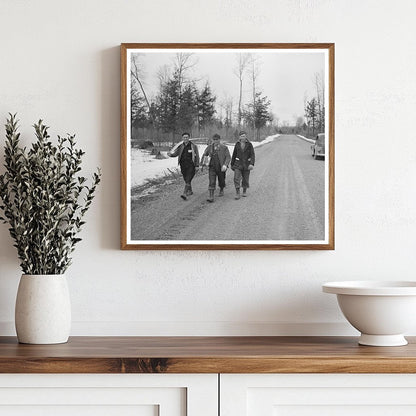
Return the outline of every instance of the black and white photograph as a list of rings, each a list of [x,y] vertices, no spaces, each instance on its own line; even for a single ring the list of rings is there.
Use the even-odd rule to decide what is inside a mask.
[[[122,109],[121,166],[122,174],[121,228],[122,249],[334,249],[333,203],[334,143],[333,85],[334,81],[333,44],[175,44],[121,44],[121,105]]]

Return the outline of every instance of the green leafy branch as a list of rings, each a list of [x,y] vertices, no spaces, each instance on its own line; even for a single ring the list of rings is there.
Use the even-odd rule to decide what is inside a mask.
[[[20,137],[16,115],[9,114],[6,124],[6,140],[4,150],[6,172],[0,176],[0,197],[2,201],[0,208],[0,220],[10,225],[9,232],[15,243],[22,270],[25,274],[64,274],[71,263],[71,255],[76,245],[81,239],[77,237],[85,222],[83,218],[90,207],[101,179],[100,168],[93,175],[90,184],[80,173],[84,152],[76,147],[75,136],[69,134],[65,137],[58,136],[57,147],[49,139],[48,128],[41,119],[34,125],[36,140],[28,151],[20,146]]]

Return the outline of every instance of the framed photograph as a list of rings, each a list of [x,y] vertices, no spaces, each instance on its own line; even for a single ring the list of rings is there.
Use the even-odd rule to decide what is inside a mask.
[[[121,248],[139,250],[193,249],[206,250],[334,250],[334,43],[284,44],[149,44],[121,44]]]

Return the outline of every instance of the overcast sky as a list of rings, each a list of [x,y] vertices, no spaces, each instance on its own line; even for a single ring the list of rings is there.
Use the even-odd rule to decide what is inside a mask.
[[[270,100],[272,113],[279,118],[280,122],[287,121],[292,125],[297,116],[303,116],[304,100],[305,94],[309,99],[316,95],[316,88],[314,84],[314,73],[324,74],[325,66],[325,55],[323,51],[309,50],[296,51],[274,50],[248,50],[256,59],[259,70],[257,82],[257,90],[261,90]],[[239,90],[239,82],[235,72],[237,65],[237,51],[203,52],[199,50],[193,54],[192,59],[196,64],[187,74],[192,78],[200,79],[197,85],[201,86],[208,80],[213,92],[217,97],[217,104],[223,100],[226,96],[234,98],[234,109],[237,110]],[[166,65],[172,68],[176,53],[156,51],[140,53],[140,62],[144,70],[144,81],[146,92],[151,97],[157,94],[159,86],[157,75],[160,68]],[[251,97],[251,81],[246,73],[243,85],[243,102],[247,103]],[[190,53],[189,49],[183,52]]]

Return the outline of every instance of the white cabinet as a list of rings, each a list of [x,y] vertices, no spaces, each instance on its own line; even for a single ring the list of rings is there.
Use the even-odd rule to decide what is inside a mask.
[[[364,416],[414,416],[416,412],[416,376],[403,374],[272,374],[259,375],[245,374],[222,374],[220,378],[220,416],[348,416],[353,415]]]
[[[170,374],[58,374],[54,375],[46,374],[0,374],[0,416],[145,416],[218,416],[218,374],[182,374],[178,375]]]
[[[416,412],[416,375],[406,374],[261,374],[123,374],[0,374],[0,416],[281,416],[414,416]]]

